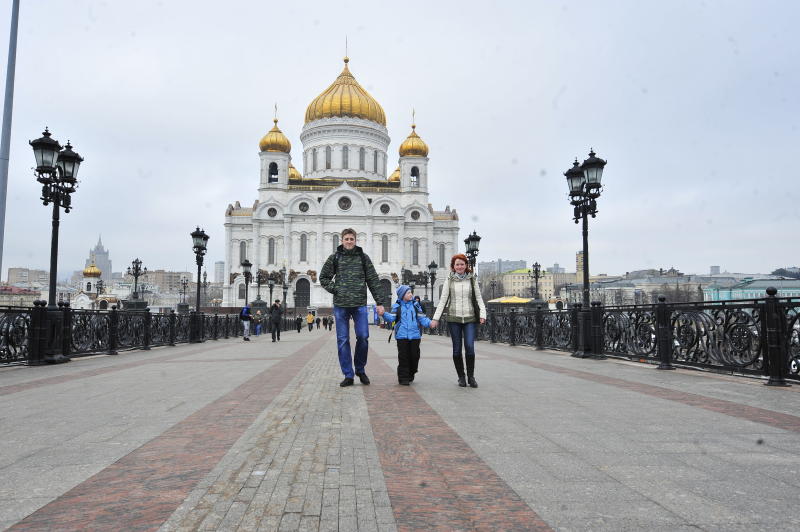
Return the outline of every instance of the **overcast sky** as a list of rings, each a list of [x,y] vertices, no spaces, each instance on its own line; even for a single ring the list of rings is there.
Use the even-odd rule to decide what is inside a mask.
[[[386,2],[158,1],[22,1],[20,20],[3,267],[49,267],[50,210],[41,205],[28,140],[37,138],[46,124],[62,145],[68,138],[85,159],[72,213],[61,216],[60,275],[80,268],[100,233],[118,272],[138,256],[149,269],[194,269],[190,232],[199,224],[211,235],[207,264],[224,259],[224,210],[234,200],[248,206],[258,197],[258,141],[272,125],[273,106],[277,101],[280,126],[292,142],[295,166],[302,171],[301,131],[306,106],[340,74],[347,35],[351,72],[386,110],[392,161],[410,129],[412,107],[416,109],[417,131],[430,147],[430,199],[435,208],[456,207],[461,219],[461,240],[474,229],[483,237],[479,260],[510,259],[574,267],[575,252],[581,247],[580,226],[573,223],[563,172],[592,147],[607,162],[597,218],[590,221],[591,273],[617,273],[651,267],[675,267],[688,273],[705,273],[712,264],[730,271],[761,272],[798,264],[798,161],[800,102],[800,3],[791,1],[652,1]],[[6,58],[11,1],[0,9],[0,57]]]

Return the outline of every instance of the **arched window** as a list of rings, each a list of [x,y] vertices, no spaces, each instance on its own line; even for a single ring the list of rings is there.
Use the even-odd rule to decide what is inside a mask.
[[[325,151],[325,168],[330,170],[331,166],[331,148],[330,146],[326,146]]]
[[[359,151],[359,169],[364,171],[365,167],[365,150],[362,146]]]
[[[87,282],[86,289],[87,292],[91,292],[92,288],[92,286],[91,282]]]
[[[342,158],[343,162],[342,165],[343,169],[349,169],[349,151],[348,146],[344,146],[342,150]]]
[[[300,238],[300,259],[299,257],[300,262],[307,262],[307,234],[302,234]]]
[[[278,165],[274,162],[269,163],[268,179],[268,183],[273,183],[278,182]]]
[[[239,262],[240,264],[245,261],[246,258],[247,260],[247,242],[245,241],[241,241],[240,244],[240,253]]]
[[[294,291],[295,309],[309,306],[310,302],[310,284],[308,280],[303,278],[297,280]]]
[[[373,172],[377,174],[378,168],[378,152],[376,149],[373,153]]]
[[[444,267],[445,265],[445,245],[443,244],[439,244],[438,247],[438,263],[439,267]]]
[[[412,264],[415,265],[419,265],[419,241],[413,239],[412,244]]]
[[[317,169],[317,149],[315,148],[313,149],[312,150],[312,171],[316,171]]]
[[[410,183],[412,187],[418,187],[419,185],[419,171],[418,167],[415,166],[411,168],[411,176]]]
[[[100,309],[103,310],[107,310],[108,306],[108,302],[105,300],[101,300],[99,306]]]
[[[271,237],[268,241],[268,264],[275,264],[275,239]]]
[[[337,249],[340,244],[339,241],[339,234],[334,234],[332,238],[333,250],[332,252],[335,253],[337,252]]]
[[[381,292],[383,296],[384,301],[392,301],[392,286],[391,282],[387,279],[380,279],[380,286]]]
[[[389,248],[389,240],[387,235],[383,235],[381,239],[381,262],[388,262]]]

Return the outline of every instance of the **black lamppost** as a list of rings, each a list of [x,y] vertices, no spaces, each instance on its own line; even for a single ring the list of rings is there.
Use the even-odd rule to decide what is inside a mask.
[[[535,262],[532,267],[528,274],[529,277],[534,280],[535,286],[533,290],[533,294],[534,300],[539,300],[539,291],[538,287],[539,279],[541,276],[541,267],[539,263]]]
[[[590,150],[589,157],[580,165],[576,158],[572,167],[564,173],[569,187],[570,202],[574,208],[573,220],[576,224],[582,221],[583,252],[583,269],[582,312],[584,323],[583,345],[582,354],[579,349],[578,356],[589,356],[585,353],[591,353],[591,340],[589,328],[590,297],[588,236],[588,217],[596,218],[597,208],[596,200],[601,195],[602,187],[601,182],[603,170],[608,161],[597,158],[594,151]],[[594,353],[595,357],[602,357],[602,353]]]
[[[182,290],[182,303],[186,304],[186,294],[189,281],[185,277],[180,279],[182,280],[180,281]]]
[[[275,281],[270,274],[269,280],[268,278],[267,284],[269,288],[270,298],[270,305],[272,304],[273,300],[273,290],[275,285]]]
[[[496,279],[494,278],[492,278],[490,282],[490,286],[492,293],[492,299],[495,299],[495,291],[497,283]]]
[[[477,257],[479,253],[479,244],[481,237],[477,235],[475,231],[464,240],[466,247],[466,255],[469,261],[471,269],[474,271],[475,266]]]
[[[207,293],[208,289],[207,272],[205,269],[203,272],[203,306],[206,306],[208,303],[208,295]]]
[[[284,266],[280,269],[279,274],[280,274],[283,291],[283,308],[285,314],[288,309],[287,294],[288,288],[286,267]],[[283,315],[286,316],[286,314]]]
[[[247,258],[240,264],[243,270],[243,274],[245,282],[245,301],[244,306],[247,306],[248,302],[248,293],[249,285],[252,279],[252,274],[251,272],[252,264]]]
[[[142,268],[142,262],[138,257],[132,261],[132,265],[127,268],[127,275],[134,277],[134,287],[132,297],[132,299],[139,299],[138,289],[138,281],[139,277],[147,275],[147,267]]]
[[[104,289],[104,281],[101,279],[99,279],[96,284],[97,297],[103,293]]]
[[[432,261],[428,266],[428,275],[430,279],[431,291],[431,296],[430,298],[433,302],[434,287],[436,278],[436,273],[438,266],[436,262]]]
[[[191,233],[193,244],[193,249],[196,256],[197,270],[197,282],[196,305],[193,322],[195,327],[190,328],[193,332],[191,341],[198,342],[202,341],[202,332],[200,320],[203,318],[200,312],[200,300],[201,272],[204,256],[207,250],[207,243],[210,237],[202,230],[197,226],[195,231]]]
[[[69,213],[71,209],[71,194],[75,192],[77,187],[77,174],[81,163],[84,159],[77,153],[73,151],[69,140],[63,149],[57,140],[51,138],[51,134],[46,127],[41,138],[29,142],[33,149],[36,161],[35,175],[38,182],[42,184],[42,192],[41,199],[44,205],[53,204],[48,305],[49,310],[56,310],[56,289],[60,208],[63,207],[65,213]],[[61,355],[57,355],[64,359],[69,360]]]

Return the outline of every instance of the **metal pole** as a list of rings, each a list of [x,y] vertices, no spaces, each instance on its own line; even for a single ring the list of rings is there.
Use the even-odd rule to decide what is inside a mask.
[[[590,295],[589,272],[588,230],[588,205],[584,204],[582,207],[582,219],[583,225],[582,229],[583,243],[583,309],[590,310]]]
[[[198,270],[196,298],[196,312],[200,312],[200,285],[202,262],[200,257],[198,254]]]
[[[58,249],[58,240],[60,209],[60,197],[55,197],[53,203],[52,225],[51,240],[50,273],[49,285],[48,308],[51,310],[57,309],[56,300],[56,283],[57,271]]]
[[[2,265],[6,208],[9,160],[10,156],[10,138],[12,119],[15,74],[15,70],[19,9],[19,0],[13,0],[9,44],[3,116],[2,134],[0,140],[0,271],[2,271]],[[51,306],[55,303],[50,301]]]

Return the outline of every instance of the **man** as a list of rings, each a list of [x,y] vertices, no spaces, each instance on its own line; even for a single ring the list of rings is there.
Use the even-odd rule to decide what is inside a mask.
[[[274,303],[270,308],[268,316],[270,323],[272,342],[280,341],[281,323],[283,315],[283,309],[281,305],[280,299],[276,299]]]
[[[240,318],[242,322],[243,326],[243,341],[250,341],[250,322],[252,318],[249,305],[245,304],[240,313]]]
[[[356,243],[356,231],[349,227],[341,232],[341,243],[336,252],[328,257],[320,273],[320,283],[324,289],[333,294],[333,300],[339,361],[345,378],[339,385],[343,387],[354,385],[353,365],[362,385],[367,385],[371,383],[365,372],[367,357],[369,332],[368,327],[367,286],[376,302],[378,314],[382,316],[384,312],[384,302],[378,275],[370,259]],[[349,320],[353,319],[356,338],[355,356],[353,359],[350,343]]]
[[[301,331],[302,325],[302,319],[299,315],[295,317],[295,326],[298,333],[302,332]]]

